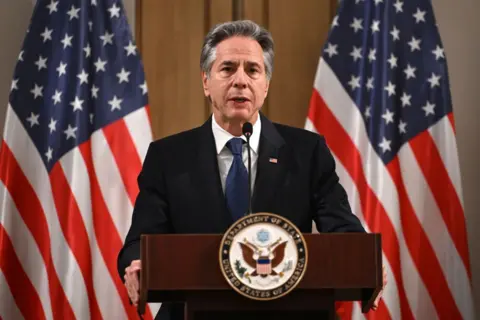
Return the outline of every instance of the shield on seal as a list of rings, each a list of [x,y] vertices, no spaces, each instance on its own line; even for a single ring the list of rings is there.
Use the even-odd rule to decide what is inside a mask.
[[[272,273],[272,269],[271,260],[267,257],[260,257],[257,261],[256,270],[259,275],[269,275]]]

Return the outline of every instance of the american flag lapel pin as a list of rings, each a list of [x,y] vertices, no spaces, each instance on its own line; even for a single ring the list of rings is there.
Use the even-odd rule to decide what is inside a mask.
[[[278,163],[278,159],[276,158],[270,157],[269,160],[270,164],[271,163],[277,164]]]

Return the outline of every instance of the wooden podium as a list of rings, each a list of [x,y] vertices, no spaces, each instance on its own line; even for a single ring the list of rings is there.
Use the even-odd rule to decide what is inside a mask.
[[[140,298],[138,309],[140,315],[144,313],[147,302],[185,302],[185,319],[276,319],[334,319],[335,315],[334,305],[336,301],[361,301],[363,313],[369,311],[382,286],[382,267],[381,236],[377,234],[349,233],[332,233],[330,234],[303,234],[308,248],[308,264],[304,277],[295,289],[286,296],[270,301],[258,301],[247,298],[234,291],[223,277],[219,263],[219,247],[223,235],[143,235],[141,239],[141,251],[142,271],[140,275]]]

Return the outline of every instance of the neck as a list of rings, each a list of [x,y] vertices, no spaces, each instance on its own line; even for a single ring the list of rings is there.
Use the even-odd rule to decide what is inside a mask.
[[[249,122],[253,125],[255,124],[257,120],[259,115],[258,112],[253,115],[250,120],[230,119],[226,118],[221,115],[214,112],[213,115],[215,117],[215,121],[219,124],[218,125],[228,132],[234,136],[238,137],[242,135],[243,135],[242,128],[244,123],[248,121]]]

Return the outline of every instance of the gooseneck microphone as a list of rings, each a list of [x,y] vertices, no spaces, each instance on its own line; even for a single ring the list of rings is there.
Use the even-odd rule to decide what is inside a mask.
[[[248,164],[248,210],[247,214],[252,214],[252,209],[251,202],[252,198],[251,189],[251,157],[250,142],[250,138],[253,132],[253,127],[251,123],[249,122],[245,122],[242,127],[242,131],[245,136],[247,140],[247,144]]]

